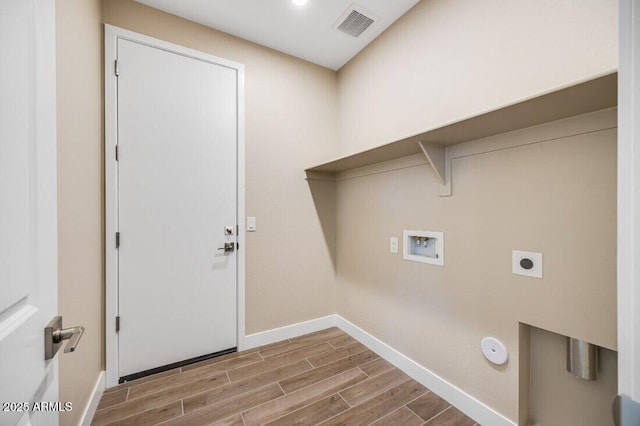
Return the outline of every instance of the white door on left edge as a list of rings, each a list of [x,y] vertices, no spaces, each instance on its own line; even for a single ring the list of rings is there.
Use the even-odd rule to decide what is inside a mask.
[[[120,233],[118,264],[120,330],[118,334],[120,378],[129,375],[236,347],[236,277],[237,171],[237,105],[238,75],[235,69],[118,37],[117,44],[118,75],[117,80],[118,159],[118,229]],[[234,235],[225,235],[225,226],[230,226]],[[220,250],[227,242],[234,251]]]
[[[39,411],[32,403],[49,402],[56,403],[58,399],[57,357],[45,361],[44,327],[57,315],[57,244],[56,193],[55,2],[51,0],[1,0],[0,5],[0,284],[0,417],[0,425],[28,424],[39,425],[57,425],[59,413],[55,411]]]

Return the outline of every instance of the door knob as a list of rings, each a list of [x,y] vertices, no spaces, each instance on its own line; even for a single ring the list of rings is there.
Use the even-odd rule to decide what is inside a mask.
[[[225,254],[227,252],[233,252],[235,249],[235,243],[231,242],[232,243],[224,243],[224,247],[218,248],[218,250],[224,250]]]
[[[63,353],[74,352],[85,330],[84,326],[79,326],[62,329],[62,316],[56,316],[45,328],[45,360],[53,358],[64,341],[68,340]]]

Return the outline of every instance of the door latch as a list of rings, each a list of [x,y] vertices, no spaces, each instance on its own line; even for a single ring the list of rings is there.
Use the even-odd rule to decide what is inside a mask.
[[[79,326],[63,329],[62,326],[62,316],[56,316],[45,328],[45,360],[51,359],[54,357],[65,339],[70,341],[65,345],[64,353],[74,352],[85,330],[84,326]]]
[[[229,252],[233,252],[235,249],[235,243],[231,242],[232,243],[224,243],[224,247],[218,248],[218,250],[222,250],[226,253]]]

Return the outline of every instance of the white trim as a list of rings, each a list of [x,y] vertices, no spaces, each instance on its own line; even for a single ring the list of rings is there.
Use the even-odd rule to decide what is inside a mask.
[[[95,384],[87,405],[84,410],[79,423],[82,426],[90,426],[100,401],[105,389],[105,371],[101,371]]]
[[[311,333],[336,326],[337,316],[334,315],[327,316],[278,328],[265,331],[249,335],[245,337],[245,350],[278,342],[288,339]]]
[[[340,316],[336,314],[336,326],[342,330],[420,383],[434,392],[480,424],[496,426],[515,426],[516,423],[507,418],[424,367],[367,332]]]
[[[239,65],[237,69],[238,96],[237,103],[238,112],[237,117],[238,128],[237,133],[238,142],[237,147],[237,240],[239,248],[236,252],[237,272],[237,346],[239,350],[244,350],[245,344],[245,321],[246,317],[245,312],[245,295],[246,265],[245,261],[246,257],[246,219],[246,189],[245,166],[245,71],[243,65]]]
[[[640,150],[636,149],[640,141],[637,125],[640,119],[640,110],[637,106],[640,102],[640,85],[636,83],[640,77],[640,56],[638,52],[640,45],[640,8],[636,0],[620,0],[619,5],[619,24],[618,125],[618,220],[617,246],[618,260],[617,271],[618,291],[618,392],[640,402],[640,313],[640,262],[636,253],[640,251],[640,229],[637,215],[640,214]]]
[[[122,38],[171,52],[235,69],[237,73],[237,97],[238,118],[237,141],[237,218],[238,230],[237,241],[240,248],[237,252],[237,344],[240,350],[245,349],[245,226],[244,221],[245,209],[245,96],[244,65],[188,48],[109,25],[105,23],[105,190],[105,252],[106,288],[105,295],[106,385],[109,387],[117,385],[119,377],[118,372],[118,340],[115,328],[115,318],[118,313],[117,273],[118,269],[117,252],[115,245],[115,233],[118,229],[117,216],[117,163],[115,159],[115,148],[117,141],[117,82],[114,67],[117,56],[117,39]]]
[[[117,42],[116,30],[112,27],[105,24],[105,72],[104,76],[105,92],[105,227],[105,348],[106,374],[106,387],[118,385],[118,340],[114,322],[118,312],[117,271],[117,251],[115,247],[114,235],[118,228],[117,215],[117,163],[114,157],[114,149],[117,139],[117,88],[113,65],[117,54],[116,50]]]

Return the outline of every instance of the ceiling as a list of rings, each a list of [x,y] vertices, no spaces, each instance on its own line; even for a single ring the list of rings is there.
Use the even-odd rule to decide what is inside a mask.
[[[309,0],[305,6],[297,6],[288,0],[135,0],[141,3],[239,37],[303,59],[334,70],[339,69],[395,21],[416,4],[419,0],[354,0],[317,0]],[[340,31],[335,28],[350,11],[354,7],[361,13],[375,20],[357,39]]]

